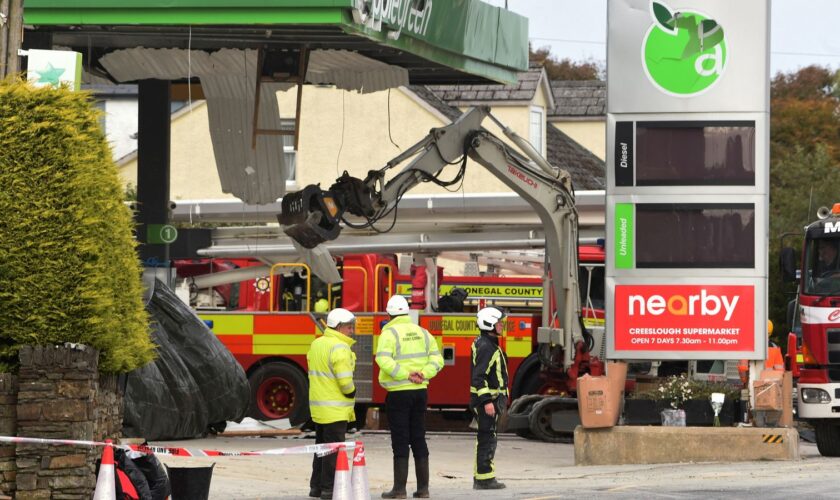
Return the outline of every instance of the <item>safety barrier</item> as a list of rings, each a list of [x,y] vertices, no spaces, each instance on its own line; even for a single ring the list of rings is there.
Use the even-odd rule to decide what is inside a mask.
[[[141,445],[119,445],[107,440],[103,442],[91,441],[21,437],[17,436],[0,436],[0,443],[61,445],[91,447],[103,447],[102,459],[94,496],[95,500],[109,500],[115,497],[114,468],[113,447],[148,454],[185,457],[232,457],[255,456],[275,456],[297,454],[314,454],[321,457],[334,453],[339,453],[339,463],[343,455],[343,467],[341,477],[337,466],[336,477],[336,485],[341,480],[347,498],[358,500],[362,498],[369,499],[368,479],[364,457],[364,444],[360,441],[350,441],[318,444],[244,452]],[[354,450],[352,477],[350,473],[345,450]]]

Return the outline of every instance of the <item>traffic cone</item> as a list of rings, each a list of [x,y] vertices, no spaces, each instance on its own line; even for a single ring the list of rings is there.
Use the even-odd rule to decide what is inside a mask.
[[[105,440],[106,445],[103,450],[99,471],[93,497],[93,500],[116,500],[116,494],[114,452],[111,444],[112,440]]]
[[[351,480],[352,484],[353,500],[371,500],[368,477],[366,466],[364,446],[361,441],[357,441],[353,459],[353,466]]]
[[[347,456],[344,450],[344,446],[340,446],[337,451],[336,467],[334,481],[333,500],[353,500],[353,491],[351,481],[351,476]]]

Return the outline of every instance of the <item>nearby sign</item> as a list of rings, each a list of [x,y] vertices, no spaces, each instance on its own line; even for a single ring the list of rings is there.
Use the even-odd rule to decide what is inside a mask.
[[[615,285],[615,347],[623,351],[752,351],[755,343],[754,326],[754,287],[733,285]]]
[[[26,51],[28,69],[26,78],[37,86],[47,86],[58,87],[64,84],[75,90],[79,90],[81,85],[82,59],[82,54],[77,52],[50,50],[30,49]]]

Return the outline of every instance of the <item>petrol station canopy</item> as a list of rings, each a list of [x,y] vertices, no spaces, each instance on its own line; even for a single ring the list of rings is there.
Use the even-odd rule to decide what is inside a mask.
[[[139,47],[205,50],[262,48],[267,51],[328,50],[347,50],[377,61],[406,69],[411,84],[515,82],[517,72],[528,70],[527,19],[515,13],[475,0],[107,0],[26,0],[23,21],[37,33],[50,33],[53,46],[66,47],[81,52],[93,66],[100,57],[115,50]],[[272,70],[279,70],[282,63],[276,58]]]

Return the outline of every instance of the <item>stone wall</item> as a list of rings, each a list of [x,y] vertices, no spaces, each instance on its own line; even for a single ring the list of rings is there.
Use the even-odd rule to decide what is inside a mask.
[[[100,440],[104,438],[117,438],[121,427],[122,407],[116,377],[100,377],[98,370],[98,351],[79,345],[70,347],[54,346],[24,347],[20,353],[20,371],[18,377],[17,412],[17,435],[27,437],[82,440]],[[22,444],[16,446],[16,498],[21,500],[38,499],[90,499],[95,484],[94,465],[101,452],[100,448]]]
[[[17,431],[16,409],[18,388],[17,377],[8,373],[1,373],[0,378],[0,436],[15,436]],[[15,445],[0,445],[0,494],[13,495],[15,487],[16,468]]]

